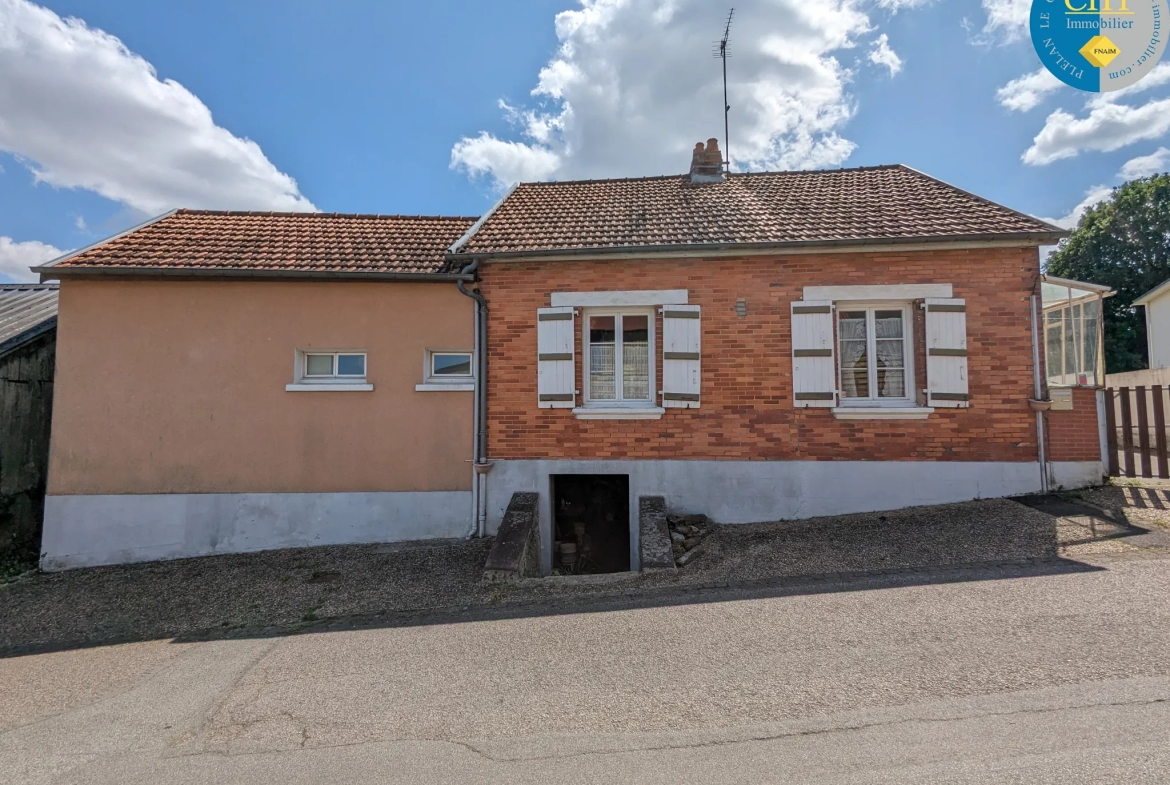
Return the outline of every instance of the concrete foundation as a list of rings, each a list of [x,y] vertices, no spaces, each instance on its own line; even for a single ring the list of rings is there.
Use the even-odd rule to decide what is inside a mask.
[[[552,569],[550,476],[568,474],[628,474],[631,517],[637,521],[638,499],[644,496],[663,496],[672,513],[704,513],[718,523],[747,523],[874,511],[1034,493],[1041,489],[1041,469],[1037,462],[799,461],[609,460],[496,460],[488,485],[488,532],[496,531],[512,493],[531,490],[540,494],[539,513],[542,538],[542,568],[546,574]],[[1050,464],[1053,472],[1067,489],[1100,482],[1100,462]],[[631,526],[631,569],[639,570],[640,545],[638,527]]]
[[[243,494],[98,495],[47,496],[40,568],[51,571],[82,567],[307,546],[463,537],[469,528],[470,491],[437,492],[415,492]]]

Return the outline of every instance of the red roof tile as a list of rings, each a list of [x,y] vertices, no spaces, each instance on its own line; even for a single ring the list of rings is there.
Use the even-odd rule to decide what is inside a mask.
[[[691,183],[687,176],[520,184],[459,250],[460,254],[505,255],[571,251],[576,249],[659,248],[740,244],[789,245],[981,237],[989,239],[1026,236],[1064,236],[1061,229],[973,195],[902,165],[822,171],[732,174],[723,183]]]
[[[444,260],[447,249],[476,221],[469,217],[426,217],[300,213],[275,213],[181,210],[40,269],[46,275],[89,272],[177,272],[188,271],[233,273],[376,274],[445,274],[459,271]]]

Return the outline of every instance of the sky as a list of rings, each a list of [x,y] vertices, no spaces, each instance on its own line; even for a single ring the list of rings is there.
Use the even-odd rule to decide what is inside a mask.
[[[694,142],[723,135],[721,63],[711,55],[730,9],[707,0],[431,0],[425,3],[390,0],[202,0],[198,3],[160,3],[155,0],[0,0],[0,280],[34,280],[27,267],[94,243],[176,207],[472,216],[484,213],[514,180],[574,179],[672,174],[687,171]],[[1030,0],[728,0],[735,3],[728,65],[731,162],[736,171],[830,168],[903,163],[1002,204],[1071,227],[1084,210],[1125,180],[1170,169],[1170,60],[1131,88],[1106,95],[1077,92],[1043,71],[1026,32]]]

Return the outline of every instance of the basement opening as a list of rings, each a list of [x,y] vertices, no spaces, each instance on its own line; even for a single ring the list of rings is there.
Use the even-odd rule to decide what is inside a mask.
[[[553,491],[553,574],[594,574],[624,572],[630,568],[629,475],[554,475],[552,479]]]

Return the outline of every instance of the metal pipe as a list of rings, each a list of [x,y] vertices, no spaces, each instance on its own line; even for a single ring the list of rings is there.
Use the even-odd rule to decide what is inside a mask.
[[[468,290],[464,285],[464,280],[459,280],[456,285],[460,293],[476,301],[473,336],[474,378],[475,388],[473,404],[473,451],[472,520],[467,537],[482,536],[486,530],[486,475],[480,471],[486,460],[486,421],[485,412],[486,398],[484,393],[486,386],[486,299],[476,290]],[[461,270],[460,276],[474,276],[480,262],[477,258]]]
[[[1042,380],[1040,366],[1039,334],[1037,320],[1037,296],[1033,294],[1030,299],[1031,307],[1031,319],[1034,374],[1035,400],[1043,400]],[[1048,470],[1047,465],[1045,443],[1044,412],[1036,411],[1036,418],[1038,453],[1038,457],[1041,473],[1041,491],[1046,494],[1049,489]]]

